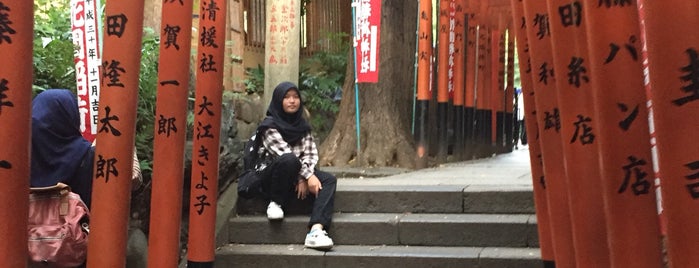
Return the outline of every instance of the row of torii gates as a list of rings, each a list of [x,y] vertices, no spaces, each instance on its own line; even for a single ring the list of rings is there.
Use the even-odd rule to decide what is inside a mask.
[[[144,0],[107,1],[105,12],[105,29],[99,105],[99,127],[95,152],[95,172],[91,210],[87,263],[87,267],[125,267],[132,171],[130,162],[133,157],[143,22]],[[8,267],[26,267],[28,258],[27,243],[28,194],[30,169],[31,125],[33,13],[33,1],[0,0],[0,57],[8,62],[0,66],[0,136],[4,146],[0,146],[0,178],[4,179],[0,192],[0,217],[4,220],[0,231],[0,263]],[[160,45],[159,76],[156,113],[158,117],[154,142],[152,194],[150,219],[152,228],[149,237],[148,267],[177,267],[179,259],[180,222],[182,213],[183,170],[191,45],[193,0],[163,1],[162,25],[177,27],[180,37],[179,45]],[[193,160],[187,260],[188,267],[213,267],[215,244],[214,238],[216,218],[219,145],[221,114],[225,34],[211,34],[226,27],[226,0],[210,0],[201,5],[199,23],[202,34],[197,50],[197,71],[193,150],[196,156]]]
[[[690,29],[698,23],[699,2],[688,0],[645,1],[641,0],[440,0],[439,14],[451,14],[452,19],[440,17],[438,52],[436,74],[439,106],[450,101],[448,86],[453,86],[453,105],[488,110],[496,122],[495,111],[512,111],[510,94],[503,92],[504,62],[513,63],[513,53],[503,54],[504,36],[516,37],[524,100],[542,259],[546,267],[663,267],[665,253],[671,267],[694,267],[699,264],[699,233],[692,228],[699,225],[699,148],[692,148],[699,126],[696,115],[699,111],[699,35]],[[0,232],[0,261],[13,268],[26,266],[27,195],[30,152],[30,121],[32,66],[32,1],[0,1],[0,56],[13,64],[0,64],[0,167],[0,178],[6,178],[0,191],[0,216],[5,222]],[[214,63],[223,62],[223,46],[213,47],[208,42],[198,45],[194,145],[199,157],[192,169],[188,255],[188,267],[212,267],[214,258],[214,231],[218,158],[217,151],[219,140],[222,74]],[[120,128],[121,136],[111,131],[98,132],[96,155],[113,163],[132,158],[139,64],[141,37],[143,2],[135,0],[109,2],[105,12],[108,21],[104,44],[105,70],[115,74],[103,83],[100,111],[102,125]],[[179,221],[182,180],[182,156],[185,132],[176,130],[167,136],[155,135],[154,161],[151,226],[158,226],[149,239],[149,267],[176,267],[179,253]],[[129,167],[116,174],[107,170],[95,179],[90,238],[87,267],[124,267],[130,183]],[[156,114],[169,116],[177,129],[184,129],[189,71],[189,45],[183,41],[184,49],[161,49]],[[432,36],[432,1],[420,1],[418,36],[417,104],[430,100]],[[177,4],[163,6],[163,24],[180,25],[183,36],[190,36],[192,1],[164,1]],[[225,10],[226,1],[208,1],[217,3],[217,9],[201,9],[200,27],[225,29]],[[464,43],[447,46],[441,29],[460,25]],[[453,56],[453,76],[444,71],[451,58],[445,56],[454,46],[463,48],[463,56]],[[128,18],[129,24],[119,24],[119,18]]]
[[[445,129],[447,111],[452,103],[456,112],[454,130],[457,150],[478,154],[476,145],[486,143],[507,148],[512,141],[507,118],[512,110],[513,44],[516,38],[532,172],[542,261],[545,267],[648,267],[699,267],[699,232],[694,230],[699,223],[699,148],[692,147],[699,129],[699,33],[687,29],[699,24],[699,2],[687,0],[650,1],[638,0],[441,0],[436,8],[430,1],[420,1],[418,34],[417,109],[424,112],[432,99],[431,85],[436,83],[439,129]],[[426,126],[417,123],[418,161],[425,146]],[[432,47],[432,8],[438,9],[437,52]],[[445,154],[445,144],[440,144],[437,154]],[[445,130],[438,133],[441,140],[447,140]]]

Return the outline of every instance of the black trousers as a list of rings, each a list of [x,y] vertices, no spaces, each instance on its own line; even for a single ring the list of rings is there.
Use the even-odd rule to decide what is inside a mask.
[[[517,123],[520,124],[520,130],[521,136],[520,136],[522,145],[526,145],[527,143],[527,135],[525,121],[524,119]]]
[[[294,154],[288,153],[277,158],[259,173],[262,180],[262,186],[263,192],[269,200],[284,206],[290,198],[295,198],[295,187],[299,179],[299,173],[301,169],[301,162]],[[306,198],[311,198],[313,202],[313,206],[310,219],[308,226],[318,223],[322,224],[326,230],[330,227],[334,205],[334,197],[336,189],[337,181],[336,177],[329,173],[317,170],[314,173],[321,183],[322,187],[317,197],[311,194]]]

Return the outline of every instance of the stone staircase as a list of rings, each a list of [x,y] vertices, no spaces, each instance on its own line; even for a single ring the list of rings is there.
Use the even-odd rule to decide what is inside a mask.
[[[537,230],[531,187],[504,185],[471,185],[467,186],[449,185],[364,185],[360,183],[342,183],[348,179],[340,179],[338,183],[333,224],[329,232],[335,243],[335,247],[327,252],[304,248],[303,244],[309,212],[309,202],[296,200],[285,209],[286,217],[282,222],[269,222],[264,214],[267,205],[263,200],[239,198],[234,212],[228,222],[227,230],[228,244],[217,249],[215,267],[392,267],[443,267],[514,268],[541,267]]]

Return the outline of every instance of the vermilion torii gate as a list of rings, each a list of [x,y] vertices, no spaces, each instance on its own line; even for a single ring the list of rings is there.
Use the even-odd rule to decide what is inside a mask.
[[[27,233],[29,200],[28,196],[30,169],[30,155],[32,76],[32,59],[33,13],[33,1],[0,1],[0,58],[4,59],[13,64],[0,64],[0,140],[3,144],[0,148],[0,176],[2,183],[0,190],[0,216],[3,220],[3,226],[0,230],[0,262],[9,267],[25,267],[29,256],[27,250],[28,246]]]
[[[130,162],[133,157],[144,1],[107,1],[105,13],[105,36],[99,113],[100,117],[96,144],[90,238],[87,267],[126,267],[126,247],[132,171]],[[31,1],[0,1],[0,56],[14,63],[0,65],[0,137],[7,144],[0,147],[0,177],[7,179],[0,189],[0,212],[5,222],[0,231],[0,262],[9,267],[27,267],[27,222],[29,178],[32,77],[32,59],[33,6]],[[175,35],[162,38],[156,125],[153,182],[153,207],[151,241],[149,267],[176,267],[179,257],[179,230],[182,190],[182,161],[184,153],[184,129],[189,73],[192,0],[165,1],[163,31]],[[196,164],[193,168],[190,207],[190,227],[188,258],[188,267],[213,267],[214,255],[214,230],[217,198],[218,152],[221,106],[226,0],[210,0],[200,10],[200,43],[198,47],[194,145]]]
[[[505,52],[499,49],[503,32],[516,36],[530,151],[542,257],[547,267],[663,267],[662,239],[666,240],[667,259],[671,267],[694,267],[699,260],[691,251],[699,247],[699,233],[690,230],[699,220],[695,213],[699,195],[699,150],[692,148],[692,131],[696,131],[695,114],[699,108],[699,35],[685,30],[688,25],[696,25],[698,2],[677,0],[658,2],[642,1],[580,0],[507,0],[475,1],[443,0],[436,6],[421,2],[419,14],[417,101],[419,118],[424,118],[433,93],[431,85],[439,92],[436,103],[441,107],[453,102],[457,120],[463,117],[466,123],[454,122],[455,133],[463,133],[465,157],[499,146],[495,124],[504,125],[494,113],[503,110],[498,101],[503,99],[506,107],[510,103],[502,75]],[[432,51],[431,23],[430,9],[439,9],[436,33],[465,38],[465,47],[455,47],[447,37],[438,39],[437,51]],[[418,159],[423,159],[427,146],[424,123],[418,120]],[[451,118],[450,107],[438,109],[438,136],[444,139],[445,117]],[[458,31],[461,18],[451,19],[460,9],[465,11],[466,32]],[[435,75],[429,76],[431,54],[435,54]],[[466,54],[464,68],[460,64],[459,50]],[[444,154],[444,144],[439,144],[437,154]],[[457,134],[455,146],[459,146],[461,135]],[[464,85],[458,80],[465,73]]]
[[[699,99],[696,47],[699,43],[699,34],[683,33],[683,27],[698,23],[694,12],[699,4],[692,1],[669,1],[649,3],[630,1],[527,1],[511,0],[515,21],[522,21],[515,31],[527,33],[518,35],[521,69],[531,77],[531,89],[524,91],[533,95],[534,105],[527,105],[527,116],[536,118],[538,136],[530,135],[530,141],[541,146],[544,171],[553,256],[551,260],[542,243],[542,258],[550,264],[554,260],[556,267],[663,267],[661,237],[666,238],[669,267],[692,267],[699,261],[698,257],[690,252],[699,246],[698,235],[689,228],[696,225],[697,187],[697,150],[687,147],[696,124],[688,122],[699,106],[694,100]]]
[[[430,89],[434,76],[439,105],[455,104],[444,109],[446,118],[463,118],[464,122],[455,123],[463,157],[495,152],[502,144],[497,125],[508,126],[498,114],[510,111],[512,88],[504,76],[512,53],[506,53],[510,36],[516,37],[529,143],[542,260],[546,267],[664,267],[661,239],[665,239],[669,267],[695,267],[699,261],[699,233],[693,229],[699,225],[699,149],[693,147],[699,126],[695,121],[699,106],[699,34],[686,30],[699,23],[699,2],[688,0],[645,1],[579,0],[444,0],[434,8],[429,1],[421,1],[418,52],[417,103],[425,108],[434,95]],[[88,267],[123,267],[129,199],[130,168],[114,172],[132,156],[137,81],[143,2],[131,0],[108,3],[103,75],[108,74],[100,101],[101,122],[96,154],[102,168],[96,166],[91,239],[89,246]],[[0,231],[0,262],[11,267],[26,266],[27,195],[29,171],[29,136],[16,133],[30,133],[31,67],[26,59],[31,58],[32,6],[24,1],[0,1],[0,56],[13,64],[0,65],[0,169],[0,178],[7,178],[0,190],[0,216],[6,221]],[[198,158],[192,176],[192,188],[190,237],[188,262],[191,267],[213,267],[213,228],[216,203],[217,150],[220,116],[222,45],[222,40],[210,35],[212,28],[224,28],[225,9],[225,1],[221,0],[201,9],[200,33],[208,33],[201,39],[196,66],[198,70],[194,150]],[[154,211],[151,238],[164,240],[151,243],[150,267],[170,266],[177,262],[176,242],[179,219],[177,202],[166,202],[181,197],[181,187],[169,179],[180,176],[184,134],[174,129],[183,129],[183,87],[189,76],[181,66],[188,66],[188,31],[182,31],[180,53],[163,45],[157,112],[165,129],[157,128],[154,160],[167,170],[154,170]],[[191,9],[192,1],[166,1],[163,27],[191,28],[189,20],[169,20]],[[446,46],[438,46],[436,62],[432,62],[432,9],[445,18],[436,31],[446,30]],[[443,66],[433,71],[453,73],[429,76],[431,65]],[[157,222],[171,213],[171,220]],[[463,54],[449,54],[457,49]]]

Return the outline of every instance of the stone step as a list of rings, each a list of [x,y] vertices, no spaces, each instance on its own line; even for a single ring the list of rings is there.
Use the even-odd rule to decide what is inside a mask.
[[[335,205],[335,211],[341,212],[374,213],[484,213],[500,214],[513,213],[531,214],[535,213],[531,186],[487,185],[473,185],[467,186],[445,185],[430,186],[422,185],[343,185],[341,179],[336,192]],[[238,215],[262,215],[266,209],[267,203],[261,198],[245,199],[239,198],[236,206]],[[288,215],[309,214],[312,200],[302,200],[292,199],[285,207],[285,211]]]
[[[337,245],[367,245],[372,244],[395,245],[428,246],[538,247],[538,239],[535,215],[529,214],[425,214],[365,213],[335,213],[329,233]],[[282,221],[270,221],[264,216],[240,216],[231,218],[228,225],[229,242],[245,244],[302,244],[307,230],[309,216],[288,216]]]
[[[277,268],[286,267],[329,268],[384,268],[388,267],[417,268],[435,267],[444,268],[467,268],[471,267],[486,268],[541,268],[540,250],[536,248],[469,247],[442,247],[369,245],[361,246],[344,245],[336,246],[330,251],[326,252],[303,248],[301,244],[289,245],[277,244],[267,245],[230,244],[217,249],[214,267],[236,267],[240,268],[251,267],[273,267]]]

